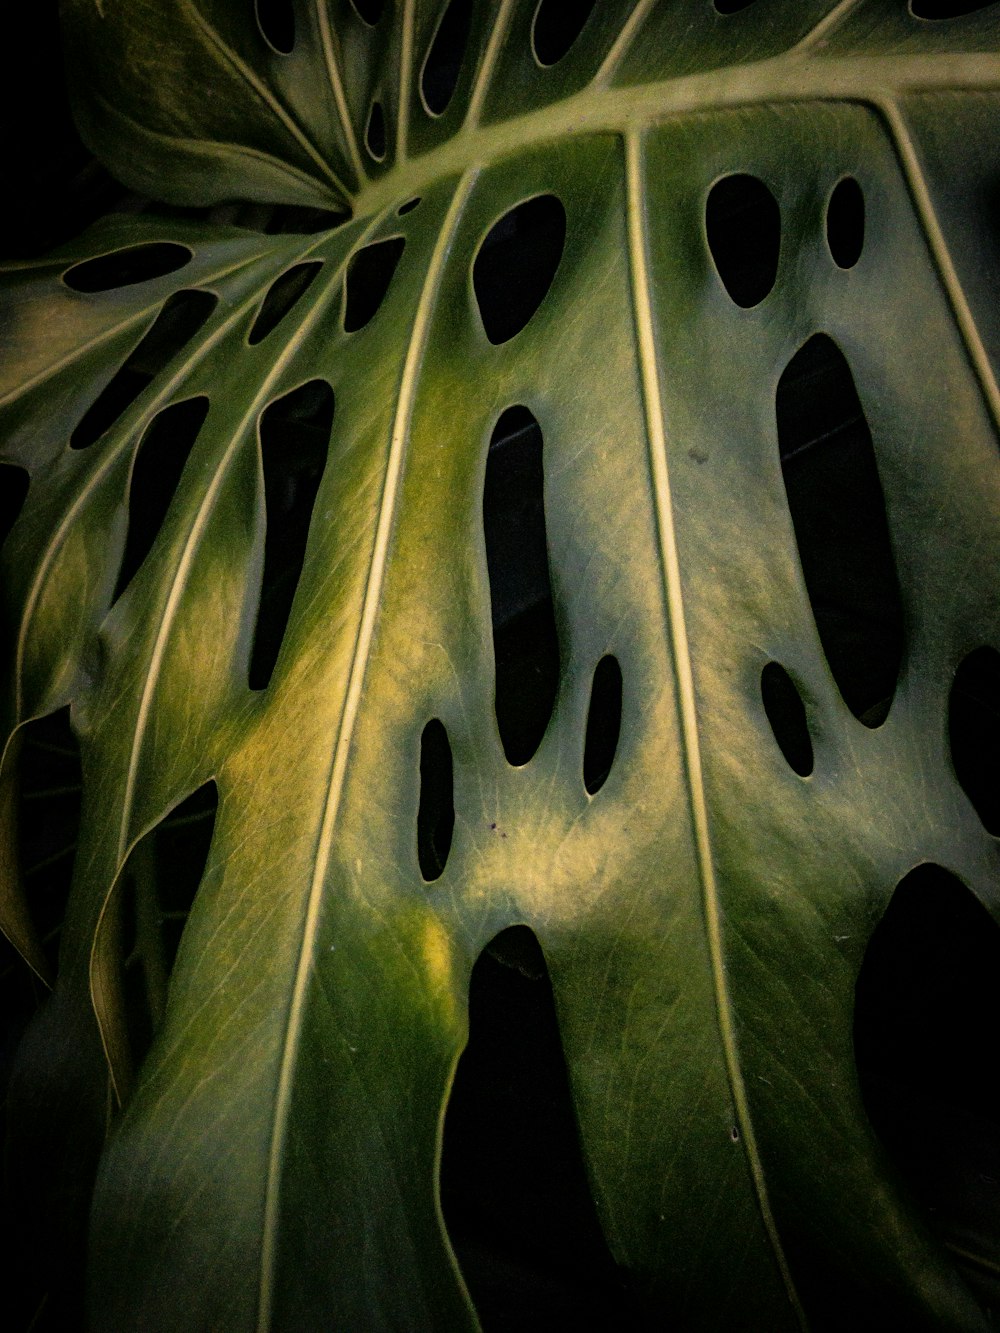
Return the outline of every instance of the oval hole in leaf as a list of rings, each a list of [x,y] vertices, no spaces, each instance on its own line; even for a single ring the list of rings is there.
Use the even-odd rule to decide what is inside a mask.
[[[295,16],[292,0],[254,0],[256,16],[259,30],[272,48],[280,54],[288,54],[293,50],[295,42]]]
[[[742,308],[750,308],[760,303],[772,291],[777,275],[781,238],[781,218],[778,204],[768,187],[756,177],[746,174],[734,174],[722,178],[713,185],[706,200],[705,220],[707,243],[718,274],[730,298]]]
[[[575,5],[567,5],[564,0],[540,0],[532,26],[532,46],[538,62],[543,66],[552,66],[566,55],[584,27],[594,7],[595,0],[579,0]]]
[[[781,464],[803,575],[823,650],[845,704],[864,725],[877,727],[887,716],[895,689],[903,650],[902,608],[880,481],[870,432],[848,364],[832,338],[817,333],[794,355],[780,378],[775,397]]]
[[[310,261],[295,265],[277,278],[271,285],[265,296],[248,337],[248,344],[257,345],[275,328],[307,291],[322,267],[322,261]]]
[[[358,331],[370,322],[383,302],[405,246],[405,240],[399,236],[365,246],[353,255],[348,265],[345,284],[344,330],[349,333]]]
[[[79,746],[70,724],[69,706],[32,721],[21,728],[17,766],[17,860],[31,921],[51,978],[56,976],[60,935],[69,894],[80,827],[82,772]]]
[[[11,463],[0,463],[0,548],[5,541],[21,512],[29,490],[30,478],[26,469]]]
[[[127,537],[113,601],[117,601],[127,587],[147,556],[161,528],[188,457],[208,413],[209,398],[200,396],[170,406],[156,415],[145,431],[133,464],[129,487],[129,511]]]
[[[375,26],[381,18],[384,7],[384,0],[351,0],[352,7],[363,21],[370,26]]]
[[[403,216],[412,211],[420,204],[421,200],[419,196],[409,200],[400,206],[397,211],[397,216]]]
[[[167,275],[185,266],[193,256],[192,251],[185,246],[170,242],[157,242],[128,247],[72,266],[62,275],[64,283],[72,289],[81,292],[92,293],[125,287]]]
[[[304,561],[313,506],[326,463],[334,413],[334,393],[327,381],[314,379],[269,404],[261,415],[259,428],[266,511],[265,549],[260,598],[250,659],[248,680],[251,690],[263,690],[269,683],[279,654]]]
[[[552,991],[545,960],[534,934],[524,925],[503,931],[480,955],[472,971],[469,998],[469,1039],[457,1067],[445,1117],[440,1172],[441,1205],[449,1237],[483,1327],[537,1333],[558,1328],[580,1330],[625,1330],[637,1327],[633,1309],[601,1231],[585,1172]]]
[[[766,716],[782,755],[794,772],[804,777],[813,771],[813,751],[803,702],[794,683],[784,668],[774,661],[764,667],[761,677],[761,694]]]
[[[741,11],[747,8],[755,2],[755,0],[714,0],[714,6],[718,13],[725,15],[733,14]]]
[[[455,819],[453,789],[453,766],[451,750],[446,729],[439,719],[434,719],[424,727],[421,740],[420,773],[420,798],[417,821],[418,860],[423,879],[427,882],[434,882],[444,871],[450,849]]]
[[[1000,1205],[995,1181],[1000,1177],[1000,1066],[995,1058],[997,1025],[1000,1021],[1000,929],[981,903],[958,879],[937,865],[924,863],[899,882],[887,909],[872,933],[855,987],[854,1045],[861,1092],[869,1119],[886,1151],[914,1193],[928,1206],[928,1222],[947,1238],[998,1234]]]
[[[593,795],[603,786],[611,770],[617,748],[621,726],[623,683],[620,666],[615,656],[606,655],[599,662],[594,674],[586,731],[583,765],[584,786],[587,792]]]
[[[491,344],[502,344],[520,332],[536,312],[549,290],[562,256],[566,232],[566,214],[562,203],[553,195],[547,194],[528,199],[507,212],[490,229],[477,252],[473,267],[473,285],[484,329]]]
[[[970,653],[959,666],[955,674],[949,698],[949,735],[952,760],[957,778],[987,831],[994,836],[1000,836],[1000,655],[993,648],[984,646]]]
[[[996,0],[911,0],[911,13],[916,17],[931,21],[942,21],[974,13],[987,8],[996,3]]]
[[[380,162],[385,159],[387,151],[386,125],[384,112],[381,102],[376,99],[371,106],[365,133],[365,142],[368,152],[374,160]]]
[[[839,267],[846,270],[854,266],[860,257],[863,249],[865,232],[865,208],[863,192],[857,180],[852,177],[847,177],[838,182],[832,193],[828,204],[826,222],[827,240],[832,257]]]
[[[109,928],[117,934],[115,940],[121,1013],[133,1070],[142,1062],[165,1014],[169,982],[180,940],[208,859],[218,803],[216,782],[210,780],[179,804],[140,840],[130,855],[114,893],[117,901],[111,904]]]
[[[487,460],[483,502],[484,533],[490,587],[495,667],[495,709],[500,738],[510,765],[523,765],[535,754],[551,716],[559,683],[560,659],[549,572],[544,505],[543,440],[538,423],[527,407],[513,406],[501,415],[492,434]]]
[[[444,113],[453,95],[468,41],[472,10],[472,0],[451,0],[438,25],[421,74],[420,84],[425,105],[432,115],[438,116]]]
[[[153,325],[86,413],[72,433],[70,444],[75,450],[89,447],[114,424],[157,375],[203,326],[215,308],[218,298],[210,293],[194,290],[184,290],[174,294],[167,300]]]

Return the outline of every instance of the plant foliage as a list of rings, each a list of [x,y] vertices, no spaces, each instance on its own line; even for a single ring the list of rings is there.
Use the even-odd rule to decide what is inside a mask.
[[[897,0],[601,0],[576,7],[517,0],[63,0],[68,69],[82,136],[123,182],[174,207],[160,215],[110,215],[55,253],[4,268],[0,416],[5,487],[2,931],[50,992],[19,1042],[7,1098],[9,1210],[28,1307],[70,1317],[87,1210],[89,1316],[94,1329],[454,1329],[488,1327],[590,1327],[982,1329],[989,1325],[1000,1253],[1000,1095],[995,1066],[1000,514],[996,191],[1000,5]],[[180,213],[234,199],[267,204],[264,232]]]

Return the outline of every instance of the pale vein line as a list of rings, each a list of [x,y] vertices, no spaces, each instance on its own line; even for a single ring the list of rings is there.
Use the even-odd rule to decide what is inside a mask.
[[[89,497],[131,442],[133,428],[123,425],[134,411],[140,419],[157,409],[259,297],[256,292],[253,297],[235,310],[229,318],[221,322],[218,329],[198,344],[196,353],[185,357],[169,380],[165,381],[151,402],[124,415],[119,424],[123,427],[118,447],[107,450],[104,458],[89,476],[55,529],[34,572],[21,617],[15,655],[15,696],[16,716],[20,716],[23,703],[23,670],[27,633],[48,572],[62,545],[65,536]],[[240,262],[201,279],[194,285],[196,290],[217,282],[245,265],[251,260]],[[33,384],[63,369],[70,357],[62,359],[48,372],[35,380]],[[93,340],[90,346],[100,342],[101,338]],[[147,307],[142,314],[150,313]]]
[[[380,604],[390,540],[420,368],[425,349],[429,326],[451,240],[476,172],[471,168],[459,181],[445,217],[430,260],[416,310],[400,384],[377,526],[360,620],[336,741],[308,899],[301,947],[282,1052],[266,1185],[261,1260],[258,1323],[259,1333],[268,1333],[271,1323],[279,1212],[281,1167],[291,1101],[294,1070],[318,928],[322,893],[330,860],[351,743]]]
[[[690,807],[703,900],[718,1020],[727,1071],[739,1126],[762,1217],[789,1299],[804,1329],[807,1325],[772,1214],[739,1059],[731,1005],[725,974],[718,893],[709,836],[694,686],[686,628],[679,560],[672,505],[650,295],[651,287],[645,238],[645,201],[643,191],[640,131],[632,131],[626,136],[629,248],[638,346],[660,549],[664,573],[664,589],[674,665]]]
[[[887,100],[874,103],[886,121],[930,249],[960,332],[996,429],[1000,432],[1000,391],[990,360],[951,257],[918,156],[903,116],[894,100]]]
[[[328,302],[339,292],[343,273],[350,258],[349,253],[331,274],[293,332],[291,329],[281,352],[258,387],[241,419],[232,431],[230,442],[220,458],[199,506],[174,573],[167,600],[160,618],[137,714],[122,805],[118,854],[121,861],[127,848],[129,825],[140,758],[147,724],[170,632],[200,542],[208,523],[230,462],[242,444],[255,416],[265,403],[273,386],[298,352],[303,341],[324,311]],[[372,219],[358,241],[362,244],[377,224],[377,219]]]
[[[858,7],[862,0],[841,0],[826,15],[817,22],[814,26],[800,41],[790,48],[787,54],[792,55],[808,50],[824,40],[830,32],[834,28],[847,16],[850,11]]]
[[[483,105],[497,61],[500,49],[508,27],[513,7],[513,0],[501,0],[490,36],[470,95],[467,112],[463,125],[463,132],[473,129],[478,125]]]
[[[591,82],[595,85],[603,85],[610,79],[630,47],[639,27],[653,6],[654,0],[639,0],[636,4]]]
[[[395,160],[397,163],[406,161],[408,150],[409,105],[412,93],[414,29],[415,25],[414,0],[405,0],[402,19],[400,58],[397,129],[395,151]]]
[[[202,14],[192,0],[185,0],[185,7],[192,20],[225,63],[248,85],[262,102],[281,122],[289,133],[321,170],[326,177],[334,183],[341,192],[348,194],[344,186],[321,153],[302,128],[271,93],[268,87],[238,55],[222,40],[221,36]]]
[[[316,12],[327,75],[344,135],[352,165],[357,175],[359,186],[368,179],[358,148],[357,140],[351,120],[339,64],[338,54],[331,29],[325,0],[316,0]]]

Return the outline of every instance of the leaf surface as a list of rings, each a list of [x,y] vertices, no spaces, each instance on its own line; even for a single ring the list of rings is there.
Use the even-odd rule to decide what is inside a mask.
[[[55,992],[23,1046],[25,1105],[40,1064],[55,1129],[54,1087],[82,1087],[97,1106],[108,1068],[122,1110],[103,1153],[92,1212],[90,1293],[95,1328],[193,1327],[475,1328],[436,1196],[443,1116],[467,1028],[468,981],[477,956],[507,926],[530,925],[548,962],[589,1185],[610,1250],[649,1322],[701,1328],[985,1328],[999,1232],[931,1217],[868,1122],[851,1045],[855,986],[871,932],[907,871],[927,860],[952,870],[996,916],[996,847],[955,777],[946,741],[950,681],[966,653],[997,641],[994,569],[1000,544],[995,233],[984,203],[994,174],[1000,6],[941,23],[915,19],[904,3],[761,0],[726,16],[707,0],[597,5],[564,58],[544,68],[531,53],[533,3],[474,3],[452,97],[439,117],[422,100],[421,77],[445,5],[405,0],[370,25],[347,0],[293,4],[295,45],[281,56],[246,12],[214,0],[64,3],[81,130],[122,179],[169,202],[206,205],[233,197],[343,210],[349,220],[313,235],[268,235],[163,217],[111,217],[44,261],[7,268],[0,404],[4,459],[30,470],[29,496],[4,548],[6,793],[22,724],[70,703],[85,770],[83,819]],[[903,661],[881,726],[849,709],[827,658],[779,451],[777,385],[797,351],[822,333],[845,359],[872,442],[902,611]],[[512,768],[499,736],[483,495],[491,435],[508,408],[527,408],[543,435],[546,554],[560,665],[554,711],[531,761]],[[211,778],[220,795],[207,866],[184,929],[161,1025],[145,1060],[135,1048],[123,975],[123,904],[151,830]],[[287,628],[267,689],[248,688],[270,521],[260,438],[268,407],[317,379],[333,390],[333,422]],[[567,225],[550,283],[522,328],[498,343],[486,336],[472,271],[496,222],[542,194],[560,200]],[[705,222],[712,186],[736,174],[759,179],[775,201],[780,229],[770,292],[746,308],[729,296]],[[209,406],[155,540],[116,601],[136,451],[160,411],[202,396]],[[88,448],[70,448],[72,432],[181,290],[217,296],[212,312]],[[440,877],[426,883],[418,854],[422,734],[437,718],[453,756],[454,829]],[[607,780],[589,795],[582,770],[594,672],[608,654],[622,670],[622,725]],[[76,263],[163,241],[187,246],[192,258],[176,272],[90,293],[62,280]],[[803,701],[814,766],[804,778],[785,762],[760,693],[766,666],[779,663]],[[826,231],[828,198],[846,176],[864,196],[864,242],[851,268],[834,263]],[[363,327],[345,318],[358,253],[387,240],[398,260]],[[295,265],[321,265],[263,337],[252,334],[269,292]],[[528,282],[532,241],[504,250],[498,229],[499,290]],[[9,874],[0,926],[27,953],[23,888]],[[753,224],[737,220],[731,242],[754,255]],[[385,122],[385,153],[371,151],[374,102]]]

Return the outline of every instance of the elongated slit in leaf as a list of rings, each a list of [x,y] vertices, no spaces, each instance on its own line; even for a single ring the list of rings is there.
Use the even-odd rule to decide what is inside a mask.
[[[421,91],[425,105],[432,115],[439,116],[447,109],[455,89],[468,40],[472,10],[472,0],[451,0],[437,27],[421,73]]]
[[[161,528],[178,485],[186,462],[208,413],[209,398],[201,396],[169,406],[156,415],[145,431],[134,461],[129,487],[129,512],[127,538],[113,601],[117,601],[127,587],[147,556]]]
[[[344,328],[346,332],[355,332],[365,327],[374,317],[384,300],[405,246],[404,237],[394,237],[364,246],[353,255],[348,265],[345,284]]]
[[[62,281],[73,290],[85,293],[95,293],[129,286],[173,273],[188,264],[194,255],[188,247],[172,242],[155,242],[125,248],[72,266],[62,274]]]
[[[490,228],[478,250],[473,263],[473,286],[484,329],[491,344],[502,344],[520,333],[536,312],[549,291],[562,256],[566,233],[566,212],[560,200],[551,193],[529,198],[508,211]]]
[[[420,798],[417,821],[417,841],[419,865],[423,879],[428,882],[436,881],[444,871],[450,850],[455,817],[454,806],[452,755],[446,729],[439,719],[434,719],[424,727],[421,740],[420,773]]]
[[[966,655],[955,673],[949,699],[949,734],[952,762],[959,782],[987,831],[994,836],[1000,836],[1000,654],[994,648],[984,646]]]
[[[850,269],[857,263],[863,250],[865,229],[865,214],[864,195],[858,182],[852,177],[844,177],[834,188],[827,207],[826,226],[828,247],[835,262],[842,269]]]
[[[782,470],[803,575],[823,651],[845,704],[864,725],[876,727],[887,717],[895,689],[903,648],[902,609],[882,490],[870,432],[847,362],[835,343],[825,334],[816,334],[794,355],[779,380],[776,396],[777,429]]]
[[[56,976],[61,931],[73,873],[76,850],[79,837],[82,790],[82,770],[79,746],[70,724],[69,706],[29,722],[20,730],[17,766],[17,862],[35,937],[47,969],[47,980]]]
[[[0,548],[2,546],[18,518],[28,494],[30,479],[27,470],[15,464],[4,463],[0,465]]]
[[[115,1023],[129,1062],[115,1071],[122,1092],[143,1060],[165,1014],[169,983],[181,937],[204,871],[211,845],[218,802],[217,783],[210,780],[177,805],[135,845],[117,883],[95,947],[105,965],[100,974],[107,980],[109,962],[114,979],[111,993],[103,989],[102,1027]]]
[[[1000,1228],[1000,1204],[995,1183],[1000,1173],[1000,1067],[995,1057],[997,1027],[1000,1022],[1000,928],[978,899],[953,875],[935,864],[922,864],[899,883],[886,910],[871,935],[856,985],[853,1037],[861,1095],[874,1130],[910,1189],[927,1206],[927,1221],[937,1233],[967,1249],[963,1236],[995,1236]]]
[[[813,750],[804,705],[795,684],[782,666],[774,661],[764,667],[761,676],[761,695],[766,715],[776,741],[786,762],[800,776],[806,777],[813,771]]]
[[[90,446],[105,433],[203,326],[214,311],[218,298],[210,293],[194,290],[184,290],[174,294],[166,301],[155,322],[82,418],[69,440],[72,448],[82,449]]]
[[[490,587],[495,667],[495,709],[500,738],[509,764],[523,765],[534,755],[550,720],[558,688],[560,659],[549,572],[544,505],[543,442],[538,422],[526,407],[514,405],[501,415],[492,434],[487,460],[483,502],[484,534]]]
[[[514,926],[498,935],[476,961],[469,987],[469,1040],[458,1063],[445,1118],[440,1173],[441,1206],[449,1237],[484,1330],[515,1329],[535,1333],[556,1328],[587,1330],[630,1329],[636,1326],[634,1309],[604,1240],[587,1180],[548,970],[535,936],[526,926]]]
[[[582,31],[594,8],[595,0],[579,0],[573,5],[567,5],[564,0],[541,0],[536,10],[532,28],[532,44],[536,58],[542,66],[553,66],[566,55]]]
[[[996,4],[997,0],[911,0],[911,12],[915,17],[930,21],[943,21],[972,14]]]
[[[737,13],[751,6],[756,0],[713,0],[715,9],[722,15],[728,15]]]
[[[295,15],[292,0],[254,0],[257,22],[261,33],[274,50],[281,54],[289,54],[294,49],[296,32],[295,27]]]
[[[247,340],[250,345],[257,345],[280,323],[307,291],[322,267],[322,261],[310,261],[295,265],[277,278],[271,285],[262,303]]]
[[[373,27],[380,21],[384,8],[384,0],[351,0],[352,6],[364,23]]]
[[[584,785],[587,792],[593,795],[603,786],[611,770],[617,748],[621,726],[623,682],[619,663],[614,656],[606,655],[599,661],[594,675],[586,731],[583,766]]]
[[[713,185],[706,200],[705,221],[707,243],[721,281],[733,302],[744,309],[756,306],[770,293],[776,280],[781,244],[781,218],[778,204],[768,187],[756,177],[746,174],[734,174],[723,177]]]
[[[260,417],[260,441],[266,512],[265,548],[260,600],[249,665],[249,687],[254,690],[266,689],[277,661],[303,564],[313,506],[326,463],[334,412],[334,394],[326,380],[312,380],[271,403]]]
[[[387,143],[386,124],[384,112],[381,102],[375,100],[371,106],[365,133],[365,145],[371,157],[377,162],[381,162],[385,159],[387,152]]]

